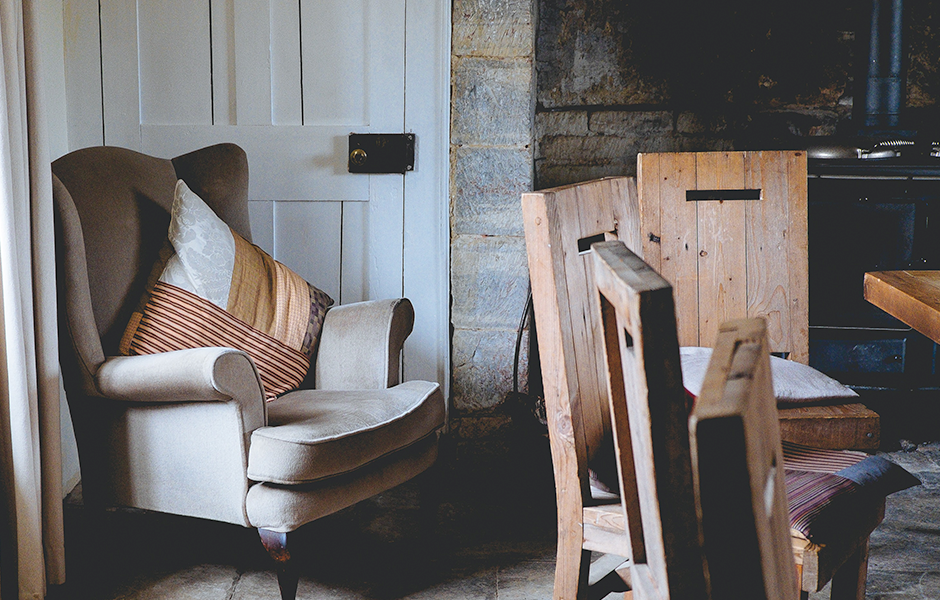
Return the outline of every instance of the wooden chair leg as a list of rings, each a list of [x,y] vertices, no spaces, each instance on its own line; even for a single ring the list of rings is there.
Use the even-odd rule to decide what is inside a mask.
[[[591,552],[582,548],[581,539],[569,537],[559,536],[556,559],[553,600],[580,600],[586,597],[590,567]]]
[[[869,547],[869,541],[866,537],[859,547],[834,574],[831,583],[831,600],[865,600]]]
[[[291,560],[291,556],[288,546],[288,534],[264,529],[258,529],[258,533],[265,548],[277,565],[277,573],[278,583],[282,600],[295,600],[298,586],[299,574],[296,563]]]

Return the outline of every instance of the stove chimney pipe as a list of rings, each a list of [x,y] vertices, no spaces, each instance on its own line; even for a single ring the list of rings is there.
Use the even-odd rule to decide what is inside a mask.
[[[864,111],[857,121],[862,127],[861,133],[871,133],[875,131],[896,130],[901,127],[901,114],[906,95],[906,75],[907,53],[903,42],[904,16],[903,0],[872,0],[870,30],[867,39],[868,58],[865,89]],[[860,108],[861,102],[857,102],[855,106]]]

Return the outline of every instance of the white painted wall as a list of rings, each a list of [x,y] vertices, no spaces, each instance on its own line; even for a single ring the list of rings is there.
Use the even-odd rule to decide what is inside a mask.
[[[40,10],[40,43],[44,93],[51,158],[53,160],[68,152],[67,112],[66,105],[63,15],[63,0],[41,0],[39,4]]]

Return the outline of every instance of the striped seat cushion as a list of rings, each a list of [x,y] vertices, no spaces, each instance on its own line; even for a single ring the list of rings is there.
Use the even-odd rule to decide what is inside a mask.
[[[783,451],[787,497],[791,524],[791,534],[818,544],[825,544],[826,538],[849,526],[856,515],[870,506],[874,500],[879,500],[892,493],[920,483],[918,479],[899,466],[878,456],[870,456],[862,452],[819,449],[783,442]]]
[[[920,484],[919,480],[901,467],[883,458],[856,451],[817,449],[782,441],[786,490],[792,535],[823,546],[829,537],[851,527],[856,517],[889,494]],[[591,493],[594,499],[601,502],[615,502],[620,492],[612,453],[600,453],[592,460],[589,472]],[[695,397],[687,391],[693,402]]]

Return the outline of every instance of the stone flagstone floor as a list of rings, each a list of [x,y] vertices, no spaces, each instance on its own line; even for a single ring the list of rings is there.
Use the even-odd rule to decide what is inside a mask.
[[[551,598],[554,557],[554,494],[547,445],[539,442],[507,447],[506,452],[473,456],[473,446],[462,449],[436,473],[317,522],[305,530],[297,546],[304,569],[297,599],[530,600]],[[230,525],[136,511],[112,511],[90,525],[78,489],[66,502],[68,583],[50,596],[54,599],[125,600],[177,599],[198,600],[279,599],[273,568],[253,531]],[[885,521],[872,536],[867,598],[891,600],[940,599],[940,441],[926,441],[884,454],[920,477],[924,484],[889,497]],[[829,598],[827,589],[811,598]]]

